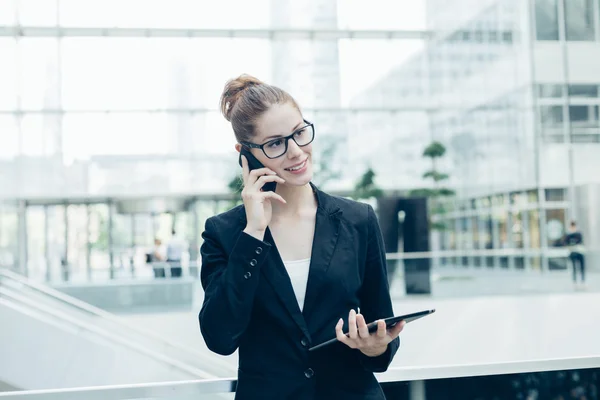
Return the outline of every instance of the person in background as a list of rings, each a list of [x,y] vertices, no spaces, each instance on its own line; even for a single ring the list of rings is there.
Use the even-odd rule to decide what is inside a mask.
[[[166,258],[167,256],[167,263],[170,265],[171,277],[182,277],[182,268],[181,264],[183,255],[186,250],[187,252],[187,245],[184,239],[180,237],[174,229],[172,231],[172,236],[167,247]]]
[[[579,267],[580,271],[582,288],[585,284],[585,262],[583,242],[583,237],[581,232],[577,228],[576,222],[572,221],[570,224],[569,233],[565,237],[563,242],[570,250],[569,258],[572,264],[573,272],[573,281],[575,286],[577,287],[577,268]]]
[[[147,262],[152,265],[154,273],[155,278],[165,278],[165,271],[164,266],[159,263],[166,261],[166,251],[165,247],[162,242],[159,238],[154,238],[154,245],[151,252],[147,256]]]

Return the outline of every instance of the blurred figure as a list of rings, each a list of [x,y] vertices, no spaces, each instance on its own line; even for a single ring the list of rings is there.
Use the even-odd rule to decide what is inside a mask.
[[[583,241],[583,235],[578,230],[575,220],[570,223],[569,233],[565,237],[563,242],[570,250],[569,258],[572,264],[573,272],[573,282],[577,287],[577,269],[579,266],[581,277],[581,285],[585,286],[585,263]]]
[[[165,247],[160,239],[155,238],[153,248],[151,253],[147,254],[147,262],[152,265],[154,272],[155,278],[165,278],[165,270],[164,265],[160,264],[166,260],[166,251]]]
[[[181,263],[183,254],[187,249],[187,244],[185,240],[179,236],[173,228],[172,232],[172,236],[167,247],[167,251],[166,255],[167,259],[167,263],[170,265],[171,277],[181,277],[182,273],[182,268]]]

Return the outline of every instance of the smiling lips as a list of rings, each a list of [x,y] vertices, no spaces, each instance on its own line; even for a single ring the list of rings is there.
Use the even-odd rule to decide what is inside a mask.
[[[295,165],[295,166],[288,168],[284,169],[289,172],[296,173],[303,171],[305,169],[307,161],[307,159],[306,159],[300,163]]]

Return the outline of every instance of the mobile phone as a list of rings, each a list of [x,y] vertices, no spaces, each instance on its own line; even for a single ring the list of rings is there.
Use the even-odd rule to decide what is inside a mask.
[[[404,321],[407,323],[431,314],[435,312],[435,309],[431,309],[409,314],[399,316],[391,317],[384,319],[386,323],[386,329],[390,329],[395,326],[398,322]],[[333,338],[324,342],[308,349],[312,351],[338,342],[337,338]],[[377,320],[368,324],[367,325],[369,332],[373,333],[377,331]],[[344,335],[349,336],[349,334],[347,333]]]
[[[242,146],[239,157],[239,164],[242,168],[242,156],[246,157],[248,163],[249,171],[256,169],[264,168],[264,165],[249,151],[247,147]],[[275,192],[276,188],[277,182],[267,182],[262,188],[263,191],[271,191]]]

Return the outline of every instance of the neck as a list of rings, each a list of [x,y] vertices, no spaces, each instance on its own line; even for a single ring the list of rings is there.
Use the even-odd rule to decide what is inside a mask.
[[[271,203],[273,207],[273,214],[279,216],[279,217],[284,216],[298,215],[305,209],[316,206],[316,200],[311,187],[309,183],[303,186],[291,186],[279,184],[277,186],[276,193],[283,197],[287,203],[285,205],[275,201]]]

